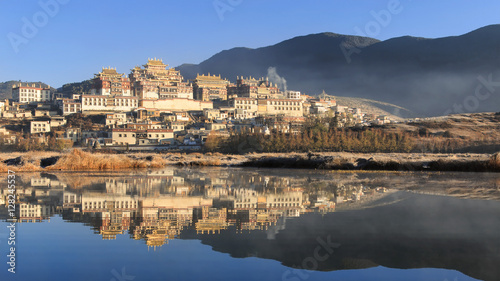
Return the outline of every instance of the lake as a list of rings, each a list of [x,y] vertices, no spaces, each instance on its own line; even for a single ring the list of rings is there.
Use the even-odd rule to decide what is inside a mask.
[[[0,245],[3,266],[0,272],[0,280],[260,280],[298,281],[303,280],[437,280],[500,280],[500,175],[485,173],[361,173],[302,170],[236,168],[183,168],[171,167],[157,170],[125,172],[33,173],[15,173],[15,211],[9,213],[9,196],[14,192],[4,176],[2,187]]]

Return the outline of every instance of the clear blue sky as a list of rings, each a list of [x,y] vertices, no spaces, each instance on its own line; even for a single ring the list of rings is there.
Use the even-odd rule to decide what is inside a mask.
[[[119,72],[128,74],[131,67],[144,64],[148,57],[158,57],[171,66],[177,66],[183,63],[198,63],[223,50],[241,46],[254,48],[270,45],[297,36],[328,31],[343,34],[357,35],[357,28],[364,31],[374,19],[373,13],[388,9],[389,2],[398,0],[328,0],[304,1],[282,0],[212,0],[162,1],[142,0],[101,1],[53,0],[27,1],[0,0],[0,80],[42,81],[56,87],[66,83],[80,81],[91,78],[104,66],[116,67]],[[431,38],[463,34],[486,25],[500,23],[500,0],[470,1],[400,0],[397,8],[400,12],[392,15],[387,24],[379,24],[380,29],[369,30],[374,37],[381,40],[407,35]],[[40,3],[57,2],[57,9],[52,5],[45,12]],[[24,26],[37,23],[36,32]]]

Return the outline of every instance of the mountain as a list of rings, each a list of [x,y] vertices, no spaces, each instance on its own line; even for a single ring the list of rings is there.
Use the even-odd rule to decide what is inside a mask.
[[[33,84],[40,85],[43,87],[47,87],[48,85],[39,81],[37,82],[26,82],[18,81],[10,80],[12,81],[0,82],[0,99],[12,98],[12,86],[20,83],[24,86],[25,85],[31,85]]]
[[[63,94],[63,96],[67,97],[71,97],[72,94],[83,94],[81,93],[89,94],[92,86],[92,81],[90,80],[85,80],[81,82],[68,83],[57,89],[58,91],[59,92]]]
[[[451,113],[497,111],[500,103],[500,95],[495,94],[495,87],[500,86],[500,67],[500,25],[490,25],[463,35],[432,39],[406,36],[380,41],[372,38],[325,33],[296,37],[271,46],[254,49],[240,47],[223,51],[198,64],[184,64],[178,67],[184,77],[188,79],[194,79],[197,73],[217,73],[233,81],[239,76],[267,77],[269,67],[275,67],[278,74],[286,79],[288,88],[301,91],[307,94],[318,94],[325,90],[328,94],[341,96],[371,99],[394,104],[408,109],[420,116],[437,116]]]

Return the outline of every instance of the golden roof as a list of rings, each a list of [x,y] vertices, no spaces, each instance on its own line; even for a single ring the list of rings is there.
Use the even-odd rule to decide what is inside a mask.
[[[155,59],[148,58],[148,62],[147,65],[153,65],[166,66],[162,61],[162,59],[158,59],[154,58]]]
[[[209,75],[203,75],[205,74],[199,75],[198,73],[196,79],[199,80],[197,79],[206,80],[217,80],[228,81],[226,80],[221,78],[220,73],[218,76],[214,75],[210,75],[210,73],[207,74]]]
[[[107,68],[103,67],[101,72],[98,74],[96,75],[113,76],[122,76],[125,74],[121,74],[116,71],[116,68],[107,67],[109,68]]]

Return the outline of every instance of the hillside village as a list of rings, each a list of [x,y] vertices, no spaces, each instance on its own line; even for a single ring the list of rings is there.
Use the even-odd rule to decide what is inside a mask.
[[[127,76],[110,67],[104,68],[92,78],[92,90],[88,93],[74,93],[68,97],[45,85],[30,83],[19,83],[12,86],[12,98],[0,102],[0,113],[2,120],[0,127],[0,137],[3,145],[15,144],[24,138],[41,143],[48,143],[49,139],[64,143],[63,147],[75,146],[124,150],[201,150],[209,134],[222,137],[244,130],[266,134],[277,132],[288,134],[299,133],[307,119],[317,116],[336,117],[336,127],[370,126],[398,122],[385,115],[376,115],[337,103],[335,98],[324,93],[315,98],[297,91],[284,90],[268,78],[240,77],[233,83],[219,75],[203,74],[190,81],[185,81],[179,71],[164,64],[162,59],[149,59],[145,65],[134,67]]]

